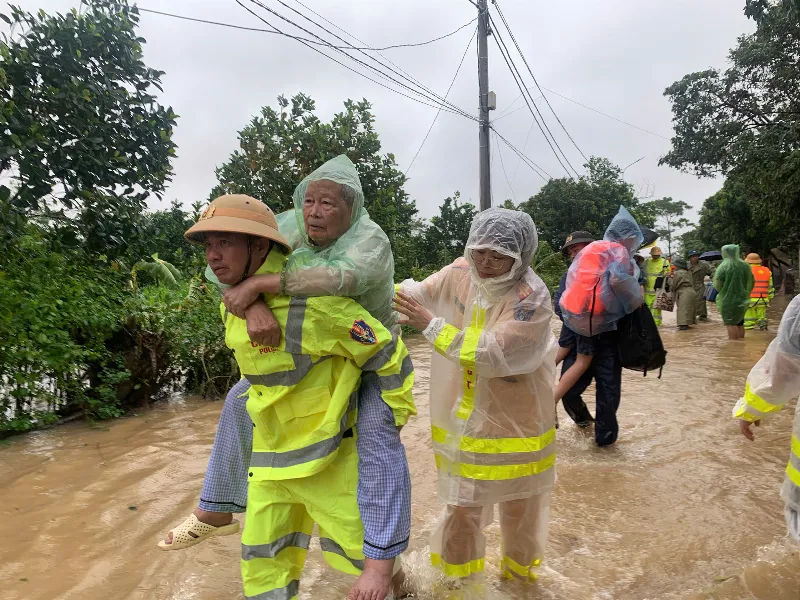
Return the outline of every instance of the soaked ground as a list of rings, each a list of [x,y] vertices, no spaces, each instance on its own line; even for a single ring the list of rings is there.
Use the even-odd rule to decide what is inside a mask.
[[[728,343],[718,315],[712,313],[713,322],[679,333],[669,315],[662,334],[670,356],[662,379],[624,373],[620,441],[614,448],[601,450],[559,410],[562,427],[558,434],[558,480],[553,499],[550,542],[542,575],[537,587],[510,586],[498,579],[499,545],[497,524],[489,529],[488,597],[497,599],[632,600],[656,599],[693,600],[791,600],[800,598],[800,552],[786,538],[779,491],[788,454],[793,407],[757,430],[756,444],[743,439],[730,415],[748,372],[771,340],[772,333],[753,333],[742,343]],[[163,553],[156,548],[157,539],[195,506],[221,406],[219,402],[187,400],[160,406],[141,414],[94,427],[78,423],[13,439],[0,446],[0,594],[1,600],[207,600],[240,599],[238,536],[212,540],[186,551]],[[417,369],[416,399],[421,413],[403,432],[413,476],[413,538],[405,565],[422,598],[433,598],[427,564],[427,537],[440,508],[435,497],[435,472],[430,446],[427,397],[429,349],[420,337],[409,340]],[[310,553],[300,598],[343,599],[351,580],[326,568],[317,547]]]

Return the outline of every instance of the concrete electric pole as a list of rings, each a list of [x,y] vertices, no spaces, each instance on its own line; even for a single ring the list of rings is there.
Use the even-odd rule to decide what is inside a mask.
[[[490,132],[489,113],[490,109],[488,75],[488,48],[489,22],[487,0],[477,0],[479,14],[478,19],[478,73],[480,110],[479,111],[479,153],[480,211],[491,208],[490,161]]]

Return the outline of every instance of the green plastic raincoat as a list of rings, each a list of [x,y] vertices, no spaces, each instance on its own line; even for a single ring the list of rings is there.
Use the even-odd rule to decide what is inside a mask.
[[[739,245],[730,244],[722,247],[723,261],[717,269],[714,280],[714,287],[719,291],[716,302],[725,326],[737,326],[742,324],[745,313],[750,304],[750,294],[754,284],[754,278],[750,266],[741,259]]]
[[[279,230],[294,250],[286,262],[282,276],[282,292],[292,296],[347,296],[353,298],[388,328],[395,325],[397,316],[390,306],[394,292],[394,264],[389,239],[383,231],[369,216],[364,206],[364,196],[356,167],[346,155],[340,155],[325,163],[300,182],[293,194],[294,209],[277,215]],[[319,180],[329,180],[349,187],[355,193],[350,228],[333,243],[323,247],[315,246],[307,236],[303,219],[302,208],[308,183]],[[216,279],[208,268],[205,275],[212,281]]]

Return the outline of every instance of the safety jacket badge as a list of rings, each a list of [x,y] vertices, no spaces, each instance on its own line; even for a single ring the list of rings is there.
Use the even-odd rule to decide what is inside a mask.
[[[374,330],[363,320],[356,320],[353,325],[350,331],[350,338],[357,342],[364,345],[373,345],[377,343],[377,339]]]

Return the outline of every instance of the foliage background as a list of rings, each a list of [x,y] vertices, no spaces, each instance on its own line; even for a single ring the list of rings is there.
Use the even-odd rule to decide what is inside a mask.
[[[358,167],[370,215],[387,233],[395,254],[395,279],[422,279],[462,255],[475,209],[454,190],[431,219],[421,220],[393,154],[382,149],[370,101],[348,99],[328,123],[318,119],[314,100],[303,93],[278,98],[278,110],[268,105],[240,129],[238,149],[216,170],[217,184],[205,199],[184,199],[157,211],[146,211],[147,201],[161,198],[170,179],[177,148],[171,139],[179,117],[155,98],[165,74],[143,63],[143,39],[137,35],[138,10],[126,0],[91,0],[78,12],[52,15],[11,6],[1,15],[13,32],[0,42],[0,288],[0,435],[33,429],[76,414],[95,420],[115,417],[176,392],[221,397],[240,374],[224,343],[219,316],[219,292],[201,278],[205,263],[201,250],[184,243],[183,232],[195,221],[207,200],[223,193],[247,193],[267,202],[276,212],[288,209],[295,184],[324,161],[345,152]],[[650,228],[670,217],[670,235],[684,224],[681,200],[643,201],[623,178],[619,167],[603,157],[590,157],[584,177],[551,180],[518,206],[506,200],[505,206],[529,212],[539,228],[540,248],[532,265],[553,292],[568,265],[559,250],[569,232],[586,229],[599,237],[622,204]],[[753,185],[764,186],[766,181],[731,178],[703,210],[696,238],[780,242],[782,224],[766,218],[753,201]],[[761,7],[751,8],[773,31],[761,41],[767,46],[778,44],[795,12]],[[701,159],[678,153],[664,159],[677,166],[693,165]],[[676,121],[699,118],[676,108]],[[785,206],[791,207],[790,193],[784,190]]]

